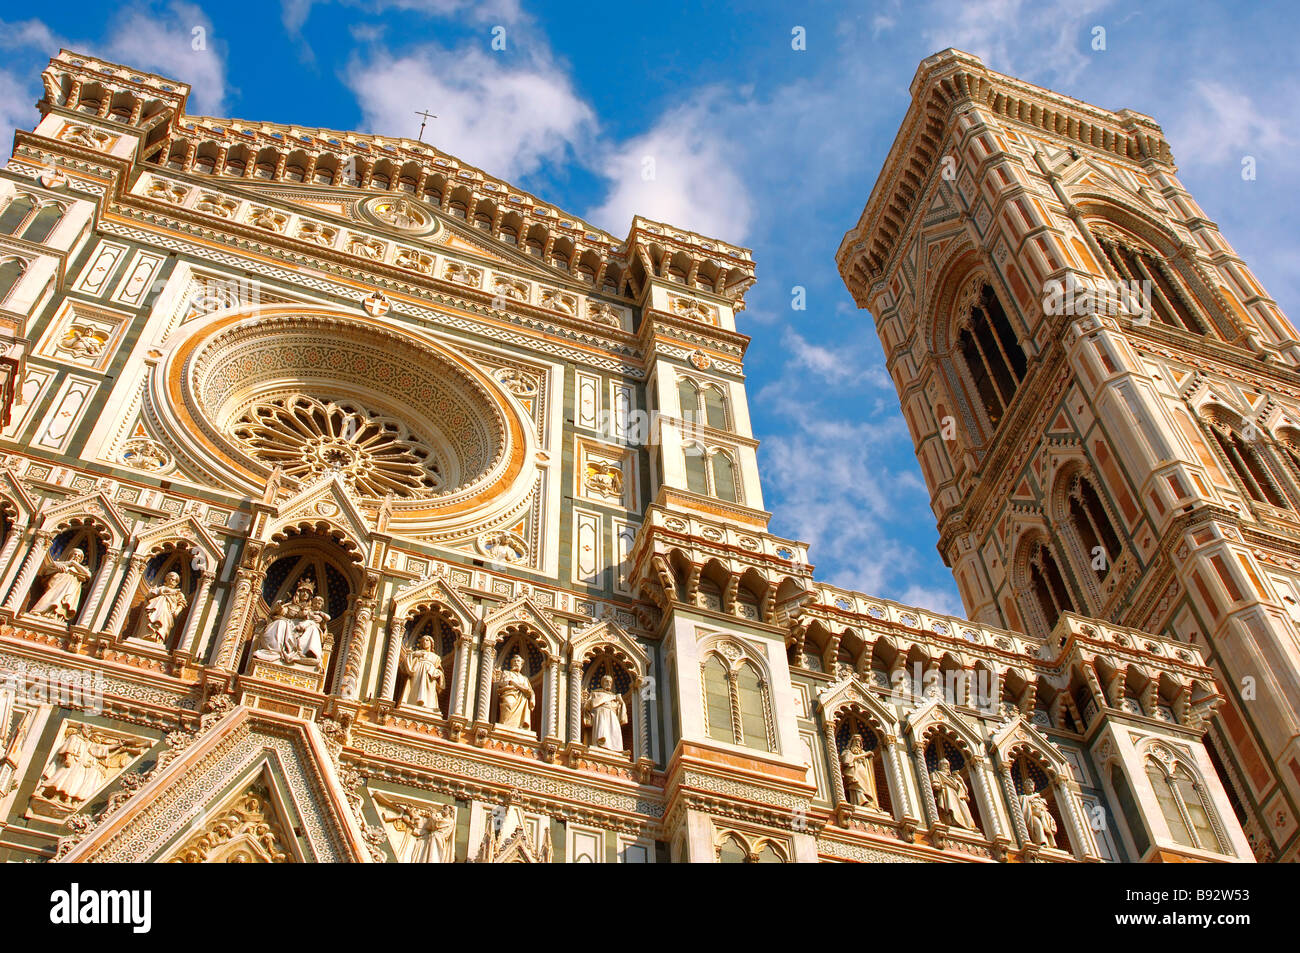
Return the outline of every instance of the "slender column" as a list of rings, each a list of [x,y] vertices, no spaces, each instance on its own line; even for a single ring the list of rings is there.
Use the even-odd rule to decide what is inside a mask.
[[[991,783],[987,759],[981,756],[973,756],[969,761],[969,774],[972,786],[972,796],[978,798],[983,804],[982,814],[986,815],[985,826],[989,829],[984,832],[988,840],[994,840],[1003,835],[994,793],[997,787]],[[1012,808],[1013,816],[1018,812]]]
[[[913,814],[910,798],[901,767],[900,752],[896,739],[891,736],[885,739],[884,743],[888,766],[895,783],[897,794],[895,801],[895,809],[899,819]]]
[[[1027,845],[1029,841],[1028,833],[1021,811],[1008,765],[1004,761],[999,760],[997,771],[1004,796],[1011,809],[1011,813],[1016,840],[1021,845]]]
[[[638,750],[634,754],[634,760],[643,758],[650,759],[651,755],[649,739],[650,705],[650,693],[645,690],[647,683],[646,679],[638,677],[633,684],[633,692],[637,702],[634,706],[636,713],[635,736]]]
[[[544,663],[543,685],[546,696],[546,705],[543,713],[542,724],[542,739],[557,737],[558,724],[558,689],[560,664],[558,660],[548,657]]]
[[[835,737],[835,726],[833,721],[828,717],[822,729],[824,747],[831,779],[830,790],[833,809],[838,812],[840,808],[848,803],[838,750]]]
[[[359,694],[361,669],[368,645],[375,604],[374,599],[362,599],[358,603],[345,654],[341,687],[343,696],[354,700]]]
[[[578,660],[572,660],[568,667],[568,680],[569,710],[567,730],[567,739],[569,743],[581,743],[581,685],[582,663]]]
[[[237,580],[234,601],[234,608],[222,639],[221,646],[217,658],[217,666],[231,671],[238,662],[240,651],[251,623],[256,596],[265,575],[263,571],[252,569],[239,569],[236,576]]]
[[[460,634],[457,638],[454,677],[456,681],[451,694],[452,700],[452,715],[459,716],[464,716],[468,686],[471,635]]]
[[[389,630],[389,641],[386,651],[384,669],[380,691],[380,697],[385,700],[395,700],[396,680],[398,673],[400,657],[403,639],[401,634],[404,627],[401,622],[396,622]]]
[[[478,689],[478,696],[476,700],[476,721],[486,725],[489,721],[489,704],[491,692],[491,686],[496,646],[495,642],[485,638],[480,649]]]
[[[48,530],[40,529],[33,533],[32,542],[15,582],[3,604],[3,608],[17,612],[32,586],[48,552],[54,535]]]
[[[175,643],[177,651],[187,651],[192,658],[197,654],[198,648],[196,635],[200,630],[201,621],[211,597],[211,592],[216,574],[211,570],[204,570],[201,574],[195,590],[183,633]]]
[[[132,598],[143,574],[147,561],[147,556],[143,554],[135,554],[130,557],[128,571],[113,603],[105,629],[110,637],[116,639],[121,631]]]
[[[122,555],[121,549],[110,549],[106,551],[104,562],[99,567],[94,587],[86,603],[78,613],[78,620],[84,619],[83,625],[89,628],[93,626],[95,618],[110,580],[118,574]]]
[[[16,527],[11,530],[3,547],[0,551],[0,575],[8,572],[15,552],[21,542],[27,535],[22,528]]]
[[[938,819],[938,812],[933,789],[931,785],[929,772],[925,757],[925,752],[922,746],[913,744],[910,749],[916,773],[921,789],[921,798],[927,827],[933,827]]]

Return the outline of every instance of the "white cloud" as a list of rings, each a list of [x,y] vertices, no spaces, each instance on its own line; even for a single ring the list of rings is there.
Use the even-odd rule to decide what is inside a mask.
[[[523,15],[519,0],[342,0],[345,6],[361,8],[365,13],[376,15],[390,10],[413,12],[437,18],[449,18],[463,15],[475,21],[508,24],[522,19]],[[330,0],[281,0],[281,20],[290,35],[296,35],[309,17],[311,10],[317,3]]]
[[[1091,35],[1087,30],[1096,24],[1096,14],[1109,5],[1109,0],[939,0],[930,10],[932,24],[923,30],[923,36],[934,50],[955,47],[978,56],[993,69],[1036,82],[1070,83],[1088,66]]]
[[[212,22],[197,4],[174,0],[164,10],[143,5],[127,8],[115,22],[106,44],[94,48],[95,54],[119,63],[155,73],[190,84],[192,91],[187,109],[194,114],[222,115],[226,107],[227,87],[224,55],[225,45],[215,34]]]
[[[612,184],[605,202],[589,214],[594,222],[615,234],[625,234],[635,214],[734,243],[744,243],[754,217],[754,203],[736,167],[737,142],[718,121],[718,110],[725,105],[722,91],[704,91],[695,102],[667,111],[648,132],[609,149],[597,168]]]
[[[437,114],[425,140],[495,175],[508,179],[530,173],[546,162],[559,162],[594,134],[595,116],[588,104],[578,96],[566,71],[546,57],[536,56],[522,64],[474,45],[456,49],[428,46],[412,49],[398,58],[378,46],[351,63],[345,79],[361,106],[366,130],[388,136],[414,136],[415,111],[429,109]]]
[[[1286,131],[1295,117],[1264,113],[1248,94],[1213,81],[1199,81],[1193,84],[1195,106],[1179,114],[1166,124],[1177,148],[1175,156],[1199,163],[1212,163],[1237,158],[1242,155],[1272,152],[1288,147],[1293,141]]]

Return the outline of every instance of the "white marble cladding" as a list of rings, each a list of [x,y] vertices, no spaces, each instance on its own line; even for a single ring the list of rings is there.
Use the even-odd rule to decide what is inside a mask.
[[[688,514],[662,510],[658,507],[653,507],[647,512],[652,524],[673,533],[698,538],[711,543],[735,547],[743,551],[772,556],[789,564],[792,571],[808,569],[808,548],[806,543],[782,539],[763,532],[750,532],[740,527],[703,519]]]

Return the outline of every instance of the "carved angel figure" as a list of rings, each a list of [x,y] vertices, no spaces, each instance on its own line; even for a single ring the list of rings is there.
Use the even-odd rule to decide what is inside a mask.
[[[420,808],[377,793],[374,799],[384,807],[390,808],[391,812],[381,810],[381,816],[385,822],[392,824],[403,837],[400,844],[394,845],[400,863],[448,863],[454,860],[455,810],[453,805],[444,805],[439,809]]]

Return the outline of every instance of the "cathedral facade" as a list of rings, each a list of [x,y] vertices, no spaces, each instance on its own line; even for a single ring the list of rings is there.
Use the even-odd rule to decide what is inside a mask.
[[[947,100],[920,94],[881,184],[905,206],[872,204],[840,259],[850,286],[878,319],[935,498],[983,526],[1040,525],[1059,576],[1068,570],[1053,516],[982,511],[963,492],[1018,504],[1019,486],[978,485],[981,471],[1038,479],[1039,457],[1013,471],[1025,428],[1048,419],[1053,468],[1076,467],[1081,505],[1113,517],[1115,577],[1018,609],[1036,585],[996,574],[976,528],[943,532],[973,622],[816,582],[806,544],[768,533],[743,376],[747,338],[735,329],[755,268],[748,250],[639,217],[620,239],[419,141],[187,115],[185,84],[63,50],[47,68],[36,128],[20,132],[0,180],[0,397],[0,858],[16,862],[956,862],[1247,861],[1253,853],[1204,737],[1249,722],[1227,719],[1218,630],[1180,585],[1220,585],[1241,567],[1240,593],[1266,585],[1226,501],[1205,519],[1186,517],[1174,486],[1219,487],[1228,473],[1167,467],[1117,501],[1110,479],[1137,449],[1116,441],[1098,458],[1096,401],[1132,394],[1095,339],[1126,338],[1099,317],[1072,338],[1003,336],[1029,315],[956,207],[953,180],[909,150],[1011,146]],[[994,388],[1043,372],[1035,397],[1067,392],[1049,412],[976,382],[961,406],[960,449],[941,459],[922,436],[946,416],[928,402],[927,347],[908,321],[936,301],[983,314],[973,339],[1008,356]],[[986,277],[931,297],[910,249],[941,225],[960,259]],[[1100,111],[1074,103],[1097,127],[1086,153],[1168,162],[1155,125],[1137,116],[1121,146]],[[1260,320],[1250,341],[1276,374],[1292,359]],[[1001,461],[983,394],[1005,396],[994,416],[1022,428]],[[1187,558],[1145,508],[1152,493],[1197,554]],[[940,58],[921,71],[929,91],[974,60]],[[1137,406],[1183,384],[1170,363],[1164,382],[1143,381]],[[1098,376],[1084,397],[1064,384],[1075,364]],[[961,175],[994,175],[1001,165],[962,159]],[[1231,613],[1221,625],[1265,625],[1262,602],[1256,616]],[[1198,639],[1164,620],[1188,617],[1206,634]],[[1238,394],[1226,369],[1209,391]],[[1154,171],[1147,190],[1176,201]],[[1068,351],[1050,371],[1039,355]]]
[[[950,50],[924,61],[913,82],[911,107],[858,225],[845,236],[838,254],[841,274],[858,304],[873,313],[941,532],[938,549],[954,573],[968,615],[983,622],[1046,638],[1063,613],[1078,612],[1191,646],[1213,671],[1221,702],[1207,726],[1207,748],[1258,859],[1295,860],[1300,777],[1300,342],[1292,325],[1177,178],[1170,147],[1152,118],[1127,110],[1112,113],[993,72],[974,56]],[[1097,670],[1106,703],[1158,716],[1175,695],[1145,663]]]

